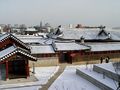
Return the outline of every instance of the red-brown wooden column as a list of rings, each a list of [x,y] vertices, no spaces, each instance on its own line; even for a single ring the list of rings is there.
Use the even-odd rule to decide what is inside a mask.
[[[61,61],[61,53],[59,51],[58,54],[59,63],[61,63],[62,59]]]
[[[29,71],[29,64],[27,59],[26,62],[26,73],[28,78],[30,76]]]
[[[6,61],[6,80],[8,80],[8,61]]]

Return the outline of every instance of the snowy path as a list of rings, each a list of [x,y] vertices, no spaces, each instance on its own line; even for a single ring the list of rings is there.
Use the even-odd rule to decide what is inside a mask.
[[[76,68],[81,67],[83,66],[67,66],[63,73],[59,76],[57,80],[53,83],[49,89],[50,90],[100,90],[100,89],[88,81],[82,78],[77,75],[76,74]]]
[[[42,84],[42,88],[39,90],[48,90],[48,89],[53,83],[63,72],[66,66],[67,65],[60,65],[58,72],[53,76],[55,77],[50,78],[48,82],[49,83],[47,83],[43,85]]]
[[[44,84],[46,84],[51,77],[55,75],[54,74],[58,71],[59,67],[60,66],[55,67],[55,66],[51,67],[36,67],[35,71],[36,69],[35,77],[36,75],[36,78],[40,81],[36,82],[39,83],[43,85]]]

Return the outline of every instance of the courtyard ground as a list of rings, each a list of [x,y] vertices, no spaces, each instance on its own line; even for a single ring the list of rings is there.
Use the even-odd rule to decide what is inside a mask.
[[[53,66],[51,67],[36,67],[35,70],[35,76],[38,80],[39,81],[27,82],[19,83],[19,81],[13,84],[2,84],[1,82],[0,86],[0,90],[28,90],[26,89],[33,90],[37,90],[42,87],[40,86],[46,84],[51,77],[55,75],[54,74],[58,71],[59,67],[60,66]],[[11,83],[13,83],[12,80]]]
[[[100,90],[100,89],[88,81],[84,79],[76,74],[76,68],[82,67],[86,68],[86,66],[84,65],[76,65],[72,66],[67,66],[64,71],[55,81],[50,87],[48,90]]]
[[[28,90],[26,89],[33,90],[99,90],[101,89],[97,87],[85,79],[84,79],[78,75],[76,74],[76,70],[77,68],[81,68],[85,70],[89,70],[89,72],[91,72],[93,67],[93,64],[85,65],[73,65],[63,64],[59,66],[49,67],[36,67],[35,70],[36,70],[35,77],[36,77],[38,81],[32,82],[21,83],[15,84],[10,84],[0,85],[0,90]],[[106,64],[105,67],[107,66]],[[109,65],[108,66],[110,69]],[[32,69],[31,70],[32,72]]]

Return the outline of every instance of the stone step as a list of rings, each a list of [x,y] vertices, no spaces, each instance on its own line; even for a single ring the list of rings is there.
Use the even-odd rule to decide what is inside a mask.
[[[103,74],[98,73],[93,71],[94,70],[82,69],[76,69],[76,74],[83,78],[87,80],[96,86],[103,90],[116,90],[117,88],[117,82],[112,80],[113,79],[111,79],[107,77],[103,78]]]
[[[115,70],[115,68],[114,68],[112,63],[107,63],[103,64],[97,64],[93,66],[93,71],[103,74],[108,77],[114,80],[119,81],[120,81],[120,76]]]

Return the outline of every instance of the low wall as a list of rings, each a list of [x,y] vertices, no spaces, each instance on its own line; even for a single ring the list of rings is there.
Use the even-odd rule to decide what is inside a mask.
[[[103,74],[104,74],[108,77],[114,80],[119,81],[119,79],[120,75],[111,71],[109,71],[103,68],[96,65],[93,66],[93,71]]]
[[[35,62],[31,61],[29,61],[29,66],[32,67],[34,62],[35,67],[48,66],[54,66],[58,65],[59,61],[58,62],[58,57],[45,57],[43,58],[37,58],[39,59]]]
[[[87,80],[93,84],[98,87],[102,90],[114,90],[112,88],[102,83],[96,79],[87,74],[83,72],[78,69],[76,69],[76,74],[83,78]]]
[[[108,55],[110,58],[110,62],[119,62],[120,60],[120,54],[118,53],[114,53],[104,54],[100,54],[86,55],[80,55],[78,52],[75,57],[72,58],[72,63],[81,63],[79,64],[83,63],[86,64],[87,63],[91,63],[95,64],[96,63],[100,63],[100,59],[101,57],[106,58],[107,58]]]

